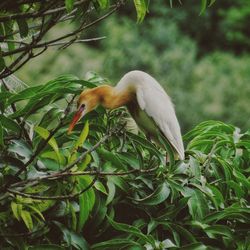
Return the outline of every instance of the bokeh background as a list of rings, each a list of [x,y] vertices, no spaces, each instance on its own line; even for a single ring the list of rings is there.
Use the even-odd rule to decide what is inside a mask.
[[[92,71],[96,72],[109,80],[113,85],[127,72],[136,68],[147,72],[156,78],[166,89],[175,104],[177,115],[184,133],[203,120],[215,119],[234,124],[244,130],[250,128],[250,0],[222,0],[218,1],[199,16],[200,7],[196,0],[183,1],[182,5],[177,3],[171,10],[168,1],[162,0],[150,2],[150,10],[142,24],[136,24],[136,16],[130,4],[103,22],[94,30],[88,31],[82,34],[82,38],[107,37],[103,40],[82,44],[75,44],[64,50],[57,50],[51,47],[47,52],[32,60],[17,73],[18,77],[29,85],[41,84],[61,74],[74,74],[81,78],[85,78],[87,72]],[[59,33],[64,33],[75,24],[60,25],[50,33],[48,39]]]

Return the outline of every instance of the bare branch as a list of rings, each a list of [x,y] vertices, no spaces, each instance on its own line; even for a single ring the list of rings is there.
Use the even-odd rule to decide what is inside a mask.
[[[44,11],[40,11],[29,13],[18,13],[10,15],[4,16],[0,16],[0,22],[3,22],[11,20],[26,18],[33,18],[42,17],[48,15],[50,15],[65,11],[67,7],[63,6],[61,7],[60,7],[43,12]],[[74,3],[74,7],[76,7],[84,3],[85,2],[87,2],[87,0],[82,0]]]
[[[61,172],[56,175],[50,176],[41,177],[36,179],[36,184],[40,183],[41,180],[53,180],[66,177],[73,176],[89,175],[93,175],[95,176],[91,183],[84,189],[77,193],[68,195],[60,196],[44,196],[29,194],[12,189],[7,189],[8,192],[12,194],[34,199],[47,200],[59,200],[72,199],[80,195],[85,192],[92,187],[98,178],[98,177],[105,176],[123,176],[128,175],[133,173],[137,173],[148,174],[154,172],[158,169],[158,166],[153,168],[147,169],[134,169],[129,171],[123,172],[105,172],[93,171],[73,172]],[[16,184],[11,187],[16,186],[17,182]],[[23,187],[23,189],[25,188],[27,187]]]
[[[16,119],[19,124],[21,128],[21,132],[19,136],[20,138],[21,136],[21,134],[22,132],[28,144],[31,145],[31,141],[28,133],[25,128],[25,124],[23,122],[20,118],[16,118]],[[4,85],[5,89],[9,91],[9,88],[6,83],[4,79],[2,79],[3,87]],[[12,103],[11,106],[12,111],[15,112],[17,111],[16,107],[14,103]]]
[[[76,197],[77,197],[85,192],[91,188],[95,183],[98,178],[98,174],[97,173],[92,181],[87,187],[80,191],[79,192],[67,195],[57,196],[44,196],[29,194],[14,190],[8,188],[7,191],[12,194],[17,195],[18,195],[29,198],[43,200],[59,200],[72,199]]]
[[[18,48],[17,49],[5,52],[2,52],[2,57],[4,57],[16,54],[24,51],[31,50],[35,48],[39,48],[43,46],[47,46],[50,44],[52,44],[65,39],[76,35],[85,29],[86,29],[92,26],[108,17],[116,11],[120,5],[117,5],[117,6],[107,13],[99,18],[88,24],[80,27],[74,31],[62,36],[52,40],[48,42],[44,42],[40,44],[28,44],[25,46]]]
[[[84,39],[80,39],[80,32],[100,22],[109,16],[117,10],[123,3],[123,1],[118,1],[116,5],[110,6],[111,10],[104,15],[91,22],[86,24],[84,19],[81,24],[78,28],[71,32],[67,34],[46,42],[40,42],[46,33],[54,26],[59,22],[70,17],[73,18],[76,12],[76,8],[72,12],[65,15],[63,11],[54,13],[53,15],[57,14],[57,16],[51,16],[51,19],[45,24],[41,24],[34,28],[40,29],[38,36],[32,38],[34,39],[30,43],[20,42],[14,40],[15,43],[19,43],[21,46],[18,48],[8,51],[1,51],[1,57],[4,57],[21,53],[20,55],[0,72],[0,79],[4,78],[14,73],[29,61],[29,60],[42,53],[50,46],[62,46],[62,48],[66,48],[73,43],[77,43],[86,42],[96,41],[103,38]],[[38,48],[45,48],[45,49],[34,55],[32,51]],[[92,10],[91,6],[85,13],[90,13]],[[82,3],[87,0],[82,0],[78,2],[78,4]],[[63,41],[68,38],[72,38],[68,41]],[[5,42],[2,36],[1,39]]]

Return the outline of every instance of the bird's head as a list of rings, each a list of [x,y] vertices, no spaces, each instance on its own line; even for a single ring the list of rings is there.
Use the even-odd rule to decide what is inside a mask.
[[[100,102],[100,98],[98,93],[95,88],[92,89],[88,89],[83,91],[80,95],[77,102],[77,110],[72,120],[68,129],[68,133],[72,133],[71,132],[78,121],[84,116],[88,113],[93,110],[98,106]]]

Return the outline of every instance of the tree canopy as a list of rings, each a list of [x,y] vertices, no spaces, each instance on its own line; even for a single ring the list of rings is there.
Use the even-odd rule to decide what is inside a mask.
[[[198,5],[194,0],[190,5],[176,1],[162,1],[158,4],[143,0],[127,1],[87,0],[45,1],[23,0],[9,1],[5,0],[0,3],[1,66],[0,105],[0,249],[80,249],[127,249],[132,250],[197,249],[248,249],[250,242],[249,228],[250,222],[249,196],[250,134],[249,126],[242,117],[242,112],[248,113],[245,101],[248,97],[249,58],[242,52],[249,50],[244,22],[248,17],[248,9],[242,10],[243,5],[248,6],[245,1],[238,1],[234,7],[227,1],[201,0]],[[170,89],[175,97],[177,112],[183,115],[181,120],[187,131],[183,137],[186,149],[184,161],[174,160],[174,154],[166,139],[162,148],[147,139],[142,131],[135,131],[128,126],[128,112],[124,107],[109,112],[100,107],[87,115],[85,119],[80,121],[71,135],[67,134],[67,129],[72,116],[76,97],[83,89],[92,88],[109,81],[100,74],[91,72],[83,79],[73,74],[64,74],[39,84],[22,85],[22,89],[14,89],[8,80],[10,76],[34,57],[40,59],[48,47],[70,48],[73,43],[85,43],[106,54],[104,62],[103,75],[112,76],[112,80],[117,80],[122,72],[138,67],[158,75],[160,82],[174,82]],[[238,122],[242,126],[236,126],[222,121],[204,120],[218,108],[224,117]],[[211,35],[198,29],[200,19],[209,25],[220,24],[211,40],[204,42]],[[39,72],[30,67],[31,73],[26,75],[36,80],[48,71]],[[66,23],[71,29],[59,33],[61,21]],[[225,52],[221,50],[224,39],[232,39]],[[221,40],[217,37],[222,30],[228,35]],[[191,128],[190,117],[199,123]],[[66,60],[80,62],[70,54]],[[53,59],[43,67],[53,68]],[[174,15],[166,26],[166,16]],[[164,162],[166,151],[171,162]],[[191,16],[193,20],[193,25],[186,25]],[[226,98],[215,98],[223,93]],[[95,40],[101,40],[99,44],[91,43]],[[221,17],[221,23],[213,20]],[[240,56],[237,60],[232,53]],[[103,40],[103,32],[108,37]],[[230,34],[226,31],[230,25]],[[55,32],[49,33],[53,27]],[[109,17],[106,22],[101,21]],[[230,104],[235,100],[235,105]]]

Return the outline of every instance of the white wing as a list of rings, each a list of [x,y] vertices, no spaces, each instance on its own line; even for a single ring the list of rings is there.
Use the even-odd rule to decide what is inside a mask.
[[[184,150],[182,138],[180,128],[174,109],[174,107],[169,97],[164,90],[156,80],[149,75],[143,72],[137,71],[136,72],[141,74],[139,83],[136,86],[136,90],[137,100],[140,107],[143,110],[151,117],[171,144],[175,149],[179,155],[180,159],[184,159]]]

